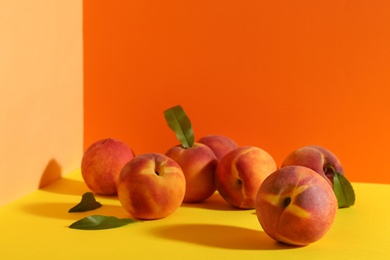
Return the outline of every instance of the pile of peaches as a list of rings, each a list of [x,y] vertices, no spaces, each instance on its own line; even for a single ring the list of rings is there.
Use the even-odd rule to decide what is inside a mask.
[[[334,221],[337,209],[341,207],[334,190],[335,175],[344,175],[342,166],[338,158],[327,149],[319,146],[304,146],[290,153],[279,168],[271,155],[261,148],[254,146],[240,146],[232,139],[222,135],[208,135],[194,141],[191,125],[180,105],[179,115],[173,120],[177,127],[172,127],[169,115],[172,109],[164,111],[169,126],[175,131],[180,143],[167,150],[165,154],[153,153],[136,155],[126,143],[112,138],[100,140],[90,145],[83,155],[81,166],[81,172],[85,183],[94,193],[102,195],[117,195],[121,204],[132,218],[145,220],[160,219],[171,215],[184,203],[201,203],[217,192],[230,205],[238,209],[255,209],[258,220],[265,233],[277,241],[293,245],[307,245],[320,239],[328,232]],[[185,117],[184,124],[180,116]]]

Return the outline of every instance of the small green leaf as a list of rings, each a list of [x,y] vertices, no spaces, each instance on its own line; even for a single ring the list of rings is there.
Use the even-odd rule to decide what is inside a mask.
[[[183,147],[184,148],[188,148],[193,146],[194,142],[194,136],[190,119],[188,117],[183,109],[180,105],[178,105],[164,111],[164,115],[167,123],[170,128],[175,132],[177,138]]]
[[[132,223],[138,222],[138,221],[128,218],[124,218],[120,219],[112,216],[92,215],[79,220],[70,225],[69,228],[75,229],[86,230],[98,230],[116,228]]]
[[[82,195],[82,197],[81,202],[72,208],[68,211],[69,213],[76,212],[83,212],[96,209],[102,206],[99,202],[96,201],[94,196],[92,192],[88,192]]]
[[[338,201],[338,206],[339,208],[348,207],[354,205],[355,201],[355,193],[351,184],[344,175],[341,174],[337,172],[335,172],[334,179],[334,191]]]

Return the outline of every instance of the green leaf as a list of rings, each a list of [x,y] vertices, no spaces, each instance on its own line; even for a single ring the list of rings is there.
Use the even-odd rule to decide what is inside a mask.
[[[351,184],[344,175],[341,174],[337,172],[335,172],[334,179],[334,186],[333,184],[334,191],[338,201],[338,206],[339,208],[348,207],[354,205],[355,201],[355,193]]]
[[[86,230],[98,230],[116,228],[132,223],[138,222],[138,221],[128,218],[124,218],[120,219],[112,216],[92,215],[79,220],[70,225],[69,228],[75,229]]]
[[[80,203],[75,206],[68,211],[69,213],[76,212],[83,212],[96,209],[102,206],[102,204],[101,204],[95,200],[95,198],[92,192],[88,192],[84,194],[83,193]]]
[[[183,147],[184,148],[188,148],[193,146],[194,142],[194,136],[190,119],[188,117],[183,109],[180,105],[178,105],[164,111],[164,115],[167,123],[170,128],[175,132],[177,138]]]

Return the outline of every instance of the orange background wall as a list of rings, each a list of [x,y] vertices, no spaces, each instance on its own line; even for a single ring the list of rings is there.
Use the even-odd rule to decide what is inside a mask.
[[[164,152],[178,141],[164,121],[163,110],[178,104],[182,105],[192,121],[196,139],[207,134],[224,134],[234,139],[241,145],[256,145],[269,152],[279,164],[293,150],[304,145],[315,144],[327,147],[339,157],[351,181],[390,183],[390,171],[387,166],[390,143],[390,1],[339,0],[323,1],[242,1],[176,0],[154,1],[136,0],[106,1],[84,0],[84,132],[84,148],[100,138],[113,137],[126,141],[137,154],[149,152]]]

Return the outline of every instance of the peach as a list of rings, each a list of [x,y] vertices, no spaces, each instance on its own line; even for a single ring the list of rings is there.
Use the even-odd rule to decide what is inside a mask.
[[[201,138],[196,142],[201,143],[202,143],[210,147],[215,154],[218,160],[219,160],[225,155],[229,152],[237,148],[238,148],[238,146],[236,142],[229,138],[225,136],[221,135],[206,135]]]
[[[216,190],[214,179],[215,171],[218,161],[213,151],[207,146],[203,144],[195,142],[191,147],[185,148],[181,145],[174,146],[164,154],[176,161],[182,169],[186,180],[186,193],[183,202],[192,203],[202,202],[211,196]]]
[[[81,164],[81,171],[84,181],[91,191],[103,195],[116,195],[117,193],[116,182],[122,167],[135,156],[133,150],[128,145],[121,141],[111,138],[107,138],[98,141],[90,145],[84,153]]]
[[[286,157],[282,163],[282,167],[290,165],[297,165],[304,166],[310,168],[315,171],[327,180],[329,184],[333,187],[334,170],[335,171],[341,174],[345,174],[343,168],[338,158],[330,151],[324,147],[311,145],[312,146],[305,146],[295,150]]]
[[[250,209],[255,208],[255,203],[257,191],[265,178],[277,169],[276,163],[271,155],[265,151],[255,146],[243,146],[238,148],[237,148],[225,155],[219,162],[216,170],[215,179],[216,187],[221,196],[230,204],[235,207],[243,209]]]
[[[303,166],[285,166],[268,176],[259,188],[256,199],[256,212],[258,220],[266,234],[277,241],[293,245],[307,245],[321,239],[329,230],[333,224],[338,206],[336,197],[331,187],[325,179],[311,169]]]
[[[137,156],[125,165],[120,173],[118,181],[118,198],[122,206],[133,218],[149,220],[164,218],[174,213],[180,206],[183,200],[185,192],[185,177],[179,165],[173,160],[163,154],[151,153]]]

